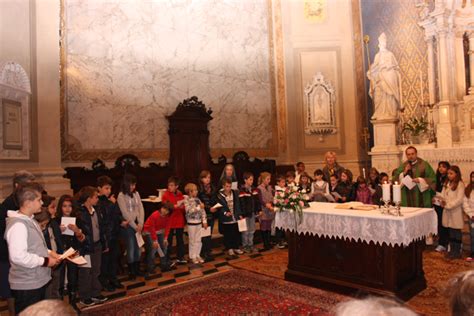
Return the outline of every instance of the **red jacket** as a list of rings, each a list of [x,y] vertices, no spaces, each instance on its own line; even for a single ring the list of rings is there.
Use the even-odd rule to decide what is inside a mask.
[[[174,208],[172,213],[170,217],[170,229],[177,228],[184,228],[185,224],[185,211],[184,204],[181,204],[178,208],[177,205],[178,201],[180,201],[184,199],[183,195],[178,189],[174,194],[167,190],[164,193],[162,199],[162,203],[169,202],[173,204]]]
[[[161,216],[160,211],[154,211],[147,219],[144,224],[143,231],[146,232],[150,233],[150,235],[153,241],[157,241],[157,231],[159,231],[163,229],[165,229],[165,233],[164,238],[167,239],[169,234],[170,228],[170,216],[164,216],[166,217]]]

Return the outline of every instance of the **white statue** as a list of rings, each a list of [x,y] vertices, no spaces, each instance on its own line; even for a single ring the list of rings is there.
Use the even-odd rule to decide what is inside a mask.
[[[384,32],[378,37],[379,47],[379,51],[376,55],[373,63],[367,73],[368,78],[370,81],[370,87],[369,94],[373,101],[374,105],[374,113],[371,120],[392,119],[397,119],[399,107],[403,111],[403,106],[401,92],[401,81],[398,63],[397,62],[393,53],[386,49],[386,44],[387,40]]]

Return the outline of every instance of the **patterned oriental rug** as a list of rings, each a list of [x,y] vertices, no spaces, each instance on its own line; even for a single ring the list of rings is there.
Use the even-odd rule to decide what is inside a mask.
[[[309,315],[332,315],[331,310],[338,302],[348,299],[347,297],[281,280],[238,269],[200,278],[184,283],[153,291],[140,295],[115,301],[83,310],[82,315],[98,315],[102,316],[111,315],[206,315],[252,314]]]
[[[450,279],[455,275],[461,272],[474,269],[474,262],[470,263],[463,260],[448,260],[444,258],[444,254],[436,252],[432,250],[426,250],[423,254],[423,263],[427,284],[427,288],[407,302],[408,306],[422,315],[439,316],[449,315],[448,297],[446,291],[446,287]],[[288,262],[288,255],[286,251],[279,251],[264,256],[239,262],[230,263],[231,266],[256,272],[277,278],[284,279],[284,275]]]

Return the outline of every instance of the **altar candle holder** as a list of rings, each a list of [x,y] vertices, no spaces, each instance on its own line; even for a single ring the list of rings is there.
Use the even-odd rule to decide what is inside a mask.
[[[390,214],[390,207],[391,201],[389,200],[383,200],[384,205],[383,206],[381,210],[381,213],[385,215],[386,214]]]
[[[403,215],[401,211],[401,201],[399,201],[395,203],[396,209],[395,216],[402,217]]]

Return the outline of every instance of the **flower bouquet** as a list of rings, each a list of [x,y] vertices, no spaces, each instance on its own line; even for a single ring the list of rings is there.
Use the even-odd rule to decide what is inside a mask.
[[[309,201],[310,197],[305,190],[299,191],[297,186],[287,186],[284,191],[277,191],[274,198],[274,203],[275,211],[280,212],[289,212],[294,214],[295,218],[295,229],[302,222],[303,218],[303,208],[309,207]]]

